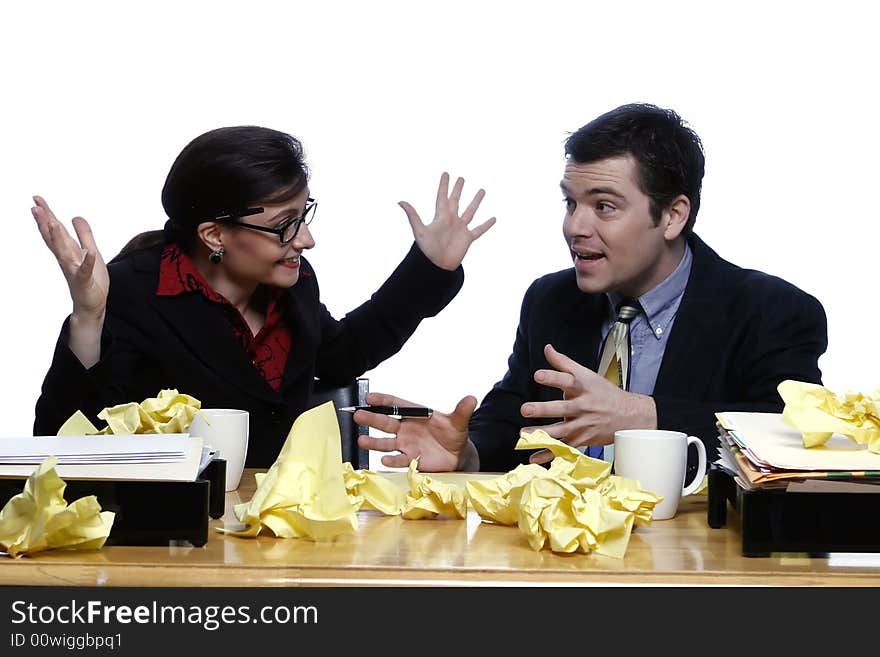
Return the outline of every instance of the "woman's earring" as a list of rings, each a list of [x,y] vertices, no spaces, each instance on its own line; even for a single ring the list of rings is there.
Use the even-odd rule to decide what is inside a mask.
[[[214,264],[220,264],[223,260],[225,254],[225,250],[223,246],[219,246],[219,247],[212,251],[209,256],[209,260]]]

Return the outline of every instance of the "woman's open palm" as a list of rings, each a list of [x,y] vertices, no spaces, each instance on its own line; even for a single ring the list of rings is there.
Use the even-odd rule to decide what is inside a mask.
[[[35,205],[31,210],[43,240],[55,257],[66,279],[73,304],[73,315],[100,321],[104,316],[109,288],[109,277],[106,265],[98,249],[88,222],[81,217],[75,217],[72,222],[76,235],[76,240],[57,218],[42,197],[34,196]]]
[[[411,204],[402,200],[399,205],[403,208],[410,223],[415,240],[422,252],[437,266],[450,271],[455,270],[461,263],[471,244],[492,227],[496,221],[495,216],[473,228],[469,227],[486,193],[481,188],[465,210],[459,214],[459,204],[464,184],[464,178],[458,178],[453,186],[452,192],[449,192],[449,174],[445,171],[441,176],[435,204],[435,215],[431,223],[425,224]]]

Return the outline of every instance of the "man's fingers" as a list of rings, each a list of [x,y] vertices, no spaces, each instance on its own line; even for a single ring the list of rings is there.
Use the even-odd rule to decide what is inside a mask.
[[[534,380],[538,383],[545,386],[554,387],[564,391],[568,391],[572,389],[576,380],[574,376],[567,372],[560,372],[553,370],[540,369],[536,371],[534,375]]]
[[[554,369],[569,373],[574,375],[586,369],[581,365],[567,356],[555,350],[552,345],[547,344],[544,349],[544,353],[549,363]]]
[[[386,455],[381,458],[381,463],[387,467],[402,468],[408,467],[413,457],[402,453],[400,454],[390,455]]]
[[[521,428],[521,433],[526,433],[531,434],[538,430],[542,430],[550,436],[558,440],[563,440],[566,432],[566,427],[564,422],[558,422],[546,425],[538,425]]]
[[[571,406],[569,401],[565,400],[555,400],[557,401],[537,402],[526,402],[521,407],[521,416],[526,417],[552,418],[559,417],[564,417],[570,413]]]
[[[370,427],[388,433],[392,433],[396,434],[400,429],[400,420],[387,415],[358,410],[354,414],[353,418],[356,424]]]
[[[529,459],[530,463],[542,464],[550,462],[554,458],[554,454],[550,450],[546,449],[543,449],[538,451],[531,455]]]
[[[468,395],[460,400],[453,411],[450,415],[450,421],[454,428],[459,431],[466,431],[471,417],[477,405],[477,399],[473,396]]]
[[[396,440],[392,438],[378,438],[367,436],[360,436],[358,439],[358,444],[360,448],[372,451],[389,452],[397,451]],[[414,456],[403,453],[397,454],[387,454],[381,458],[381,463],[387,467],[392,467],[399,468],[408,467],[410,462]]]
[[[594,446],[598,444],[596,436],[590,436],[590,432],[584,433],[578,430],[569,422],[562,421],[548,425],[527,427],[522,428],[520,432],[531,433],[539,429],[546,432],[549,436],[574,448],[579,449],[588,446]]]
[[[392,451],[396,451],[396,443],[393,438],[381,437],[375,437],[367,435],[362,435],[358,437],[358,446],[361,448],[373,451],[381,451],[385,452]]]

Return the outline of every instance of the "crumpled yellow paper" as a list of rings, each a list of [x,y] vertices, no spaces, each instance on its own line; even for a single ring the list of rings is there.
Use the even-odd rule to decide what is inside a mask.
[[[354,470],[350,462],[342,462],[344,483],[350,501],[354,506],[356,511],[362,508],[377,510],[387,515],[399,515],[403,506],[405,494],[402,489],[377,473],[366,469]]]
[[[241,530],[220,529],[225,533],[246,537],[257,536],[265,526],[276,536],[284,538],[309,537],[316,539],[326,539],[355,532],[358,526],[356,508],[349,499],[344,481],[341,451],[341,440],[336,413],[332,400],[303,413],[296,419],[276,460],[266,474],[256,474],[257,486],[252,501],[234,506],[235,516],[247,526]]]
[[[548,470],[537,464],[520,465],[513,470],[492,479],[467,481],[465,487],[469,501],[481,518],[500,524],[509,525],[517,525],[519,518],[519,500],[523,488],[527,482],[535,478],[553,478]]]
[[[461,488],[455,485],[435,480],[417,471],[418,457],[410,462],[407,477],[409,485],[409,491],[405,497],[401,512],[403,518],[413,520],[436,517],[440,514],[454,518],[465,519],[467,512],[467,501]]]
[[[588,457],[578,450],[552,438],[543,429],[530,433],[521,432],[516,449],[549,449],[555,457],[547,469],[535,464],[521,465],[512,471],[491,480],[467,482],[466,489],[471,503],[482,518],[503,524],[517,524],[533,549],[539,550],[548,545],[553,552],[595,551],[600,554],[621,558],[625,553],[633,525],[650,524],[654,506],[662,500],[662,496],[642,489],[636,481],[610,474],[610,463]]]
[[[634,520],[634,514],[616,509],[605,503],[605,499],[600,492],[590,489],[580,491],[569,483],[554,479],[532,479],[524,487],[520,503],[521,511],[518,525],[525,534],[531,547],[538,551],[548,544],[552,551],[568,553],[578,551],[585,553],[595,551],[600,554],[621,558],[625,553]]]
[[[172,389],[165,389],[160,391],[157,397],[146,399],[139,403],[132,402],[105,408],[97,415],[108,423],[101,431],[80,411],[75,412],[60,428],[57,435],[80,435],[184,433],[188,430],[194,416],[201,408],[200,400]]]
[[[652,520],[654,507],[664,499],[663,495],[643,489],[637,480],[616,475],[609,475],[607,479],[600,483],[596,490],[603,496],[603,500],[612,508],[625,511],[633,514],[635,527],[649,525]]]
[[[846,436],[858,444],[865,445],[872,453],[880,453],[880,388],[871,396],[849,392],[842,398],[820,385],[790,380],[785,380],[776,387],[785,404],[782,420],[802,433],[804,446],[808,448],[822,445],[835,433]]]
[[[57,458],[53,456],[43,461],[28,478],[23,492],[10,499],[0,512],[0,546],[12,557],[19,557],[50,549],[100,549],[108,537],[116,515],[109,511],[102,511],[95,495],[83,497],[68,505],[63,496],[66,484],[56,473]]]

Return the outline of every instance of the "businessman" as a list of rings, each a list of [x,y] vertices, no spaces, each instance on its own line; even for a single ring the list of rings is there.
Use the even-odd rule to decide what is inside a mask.
[[[429,421],[402,420],[358,410],[355,421],[394,435],[390,438],[360,437],[361,447],[388,452],[381,462],[399,468],[418,456],[421,471],[473,470],[507,471],[524,462],[545,462],[553,458],[547,451],[525,452],[514,450],[521,429],[544,428],[551,436],[599,457],[618,429],[670,429],[698,436],[712,449],[717,441],[714,412],[728,410],[779,412],[784,405],[775,388],[784,379],[821,383],[818,360],[828,344],[825,313],[819,301],[782,279],[758,271],[743,269],[722,259],[692,231],[699,209],[705,157],[700,139],[675,111],[646,104],[629,104],[611,110],[577,130],[565,142],[566,163],[560,185],[565,202],[563,233],[574,267],[536,279],[526,292],[507,372],[476,409],[476,397],[465,396],[451,413],[434,412]],[[370,404],[412,405],[392,395],[370,393]]]

